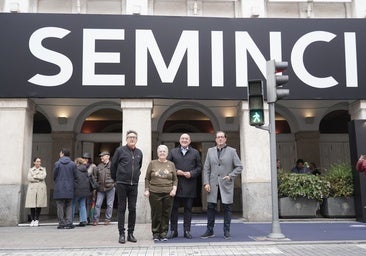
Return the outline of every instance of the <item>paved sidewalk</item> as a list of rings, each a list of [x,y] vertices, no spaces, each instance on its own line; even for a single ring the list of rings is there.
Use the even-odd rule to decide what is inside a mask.
[[[116,223],[107,226],[103,225],[80,227],[70,230],[58,230],[55,223],[44,224],[38,227],[30,227],[24,224],[17,227],[0,227],[0,256],[24,256],[31,255],[44,256],[48,255],[57,256],[81,256],[138,255],[165,256],[241,255],[320,256],[331,256],[366,255],[366,225],[355,221],[337,222],[330,221],[314,222],[289,222],[281,223],[281,228],[287,239],[274,241],[266,239],[266,235],[271,231],[271,223],[248,223],[237,220],[232,223],[232,240],[222,239],[220,227],[221,223],[217,223],[215,228],[216,238],[203,240],[199,236],[205,229],[205,224],[197,222],[192,225],[192,234],[194,238],[190,240],[180,237],[164,242],[153,242],[151,237],[150,224],[136,224],[135,235],[139,242],[122,244],[118,244],[118,232]]]

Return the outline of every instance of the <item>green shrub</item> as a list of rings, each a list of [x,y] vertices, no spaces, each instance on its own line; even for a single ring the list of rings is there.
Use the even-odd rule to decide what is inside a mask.
[[[278,193],[279,197],[290,197],[295,199],[301,197],[310,199],[314,199],[321,202],[324,198],[328,197],[330,190],[330,185],[328,181],[324,177],[320,175],[304,174],[299,174],[287,172],[279,172],[278,177]]]
[[[354,195],[354,189],[352,172],[352,168],[350,164],[346,163],[335,163],[337,164],[332,164],[329,169],[325,173],[325,178],[330,184],[330,192],[329,197],[349,197]]]

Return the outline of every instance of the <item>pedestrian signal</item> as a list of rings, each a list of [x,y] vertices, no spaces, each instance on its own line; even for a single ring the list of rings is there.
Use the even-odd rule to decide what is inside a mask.
[[[260,126],[264,125],[264,107],[263,88],[263,84],[261,80],[253,80],[248,82],[248,91],[247,96],[248,94],[249,114],[249,122],[251,126]]]

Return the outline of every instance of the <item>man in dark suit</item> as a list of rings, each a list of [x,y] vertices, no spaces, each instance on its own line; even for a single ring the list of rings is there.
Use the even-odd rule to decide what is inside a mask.
[[[172,149],[167,159],[173,162],[176,168],[178,180],[178,185],[171,215],[171,231],[168,238],[172,239],[178,236],[178,211],[181,201],[184,206],[184,237],[188,239],[192,238],[190,231],[191,227],[192,211],[193,201],[197,194],[197,178],[201,175],[202,165],[200,155],[198,151],[190,146],[191,140],[189,134],[182,134],[179,141],[180,145],[176,148]]]

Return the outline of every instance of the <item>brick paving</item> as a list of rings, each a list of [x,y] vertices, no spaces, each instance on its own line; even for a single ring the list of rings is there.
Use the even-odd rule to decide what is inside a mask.
[[[150,224],[136,224],[135,236],[139,239],[137,243],[127,243],[122,245],[117,242],[118,238],[117,224],[113,223],[108,226],[100,225],[96,227],[91,226],[83,227],[77,227],[72,230],[57,230],[55,225],[49,224],[36,227],[29,227],[25,225],[17,227],[0,227],[0,256],[44,256],[48,255],[57,256],[108,256],[112,255],[133,256],[200,256],[243,255],[268,256],[272,255],[283,256],[341,256],[366,255],[366,230],[365,233],[365,240],[361,240],[353,241],[349,240],[329,241],[292,241],[287,239],[279,241],[246,241],[242,242],[238,241],[214,240],[198,240],[198,238],[193,242],[186,240],[175,244],[174,241],[154,243],[151,238]]]

